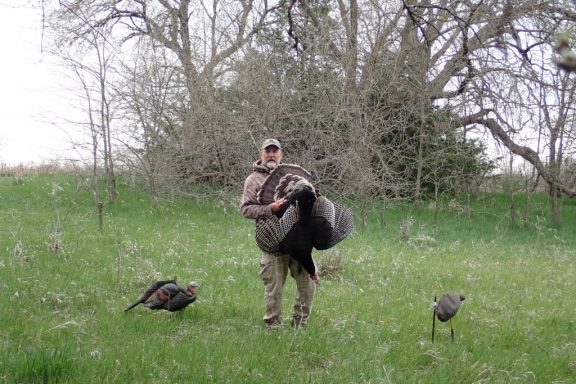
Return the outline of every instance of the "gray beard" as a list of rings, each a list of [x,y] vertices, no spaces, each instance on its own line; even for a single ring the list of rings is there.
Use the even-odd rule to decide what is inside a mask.
[[[270,160],[272,161],[269,161],[264,164],[267,169],[272,170],[277,167],[278,163],[276,161]]]

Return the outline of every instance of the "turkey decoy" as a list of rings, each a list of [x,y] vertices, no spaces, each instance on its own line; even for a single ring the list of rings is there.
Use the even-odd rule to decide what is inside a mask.
[[[157,281],[151,284],[145,292],[134,302],[123,311],[126,312],[138,305],[142,304],[146,307],[155,310],[163,309],[172,312],[178,311],[184,308],[196,300],[196,294],[195,290],[199,285],[195,282],[191,282],[185,287],[180,286],[176,280],[166,280],[162,281]]]
[[[312,255],[312,249],[323,250],[331,248],[350,234],[353,228],[353,219],[351,210],[329,200],[318,192],[311,182],[312,178],[311,174],[299,166],[290,164],[281,164],[273,170],[264,182],[257,197],[260,204],[268,204],[282,198],[286,198],[287,202],[279,212],[269,218],[257,220],[256,227],[256,240],[259,247],[266,252],[288,254],[299,263],[311,276],[315,276],[317,272]]]
[[[432,336],[432,343],[434,340],[435,326],[435,322],[436,316],[442,322],[450,321],[451,336],[452,342],[454,339],[454,331],[452,325],[452,319],[456,314],[460,306],[461,302],[465,300],[465,296],[461,294],[457,294],[453,292],[448,292],[442,296],[440,300],[436,301],[436,297],[435,295],[433,306],[433,313]]]

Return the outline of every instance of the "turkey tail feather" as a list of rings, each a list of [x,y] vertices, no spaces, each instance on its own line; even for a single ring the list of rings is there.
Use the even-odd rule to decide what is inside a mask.
[[[260,204],[269,204],[280,198],[285,197],[289,191],[291,185],[293,185],[296,181],[304,179],[310,182],[314,179],[311,174],[303,168],[297,165],[291,164],[281,164],[274,168],[270,173],[265,180],[260,190],[257,195],[257,199]]]
[[[136,301],[131,304],[125,309],[124,308],[124,312],[126,312],[130,310],[138,305],[142,303],[142,302],[140,299]]]

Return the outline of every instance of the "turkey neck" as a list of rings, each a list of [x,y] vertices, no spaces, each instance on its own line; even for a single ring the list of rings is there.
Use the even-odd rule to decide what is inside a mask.
[[[310,224],[311,215],[314,204],[316,201],[316,196],[314,191],[308,189],[304,189],[293,193],[288,203],[293,203],[297,202],[298,206],[299,214],[299,220],[298,225],[305,226]]]

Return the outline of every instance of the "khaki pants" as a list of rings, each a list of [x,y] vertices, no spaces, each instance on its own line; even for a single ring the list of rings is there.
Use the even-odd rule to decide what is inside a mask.
[[[274,325],[281,324],[282,298],[283,288],[289,271],[291,276],[296,280],[296,294],[293,306],[292,317],[296,324],[306,324],[308,318],[310,314],[315,291],[315,284],[310,277],[307,271],[302,268],[299,263],[295,261],[288,255],[278,255],[265,252],[262,252],[260,277],[264,283],[264,292],[265,310],[264,321],[269,325]]]

